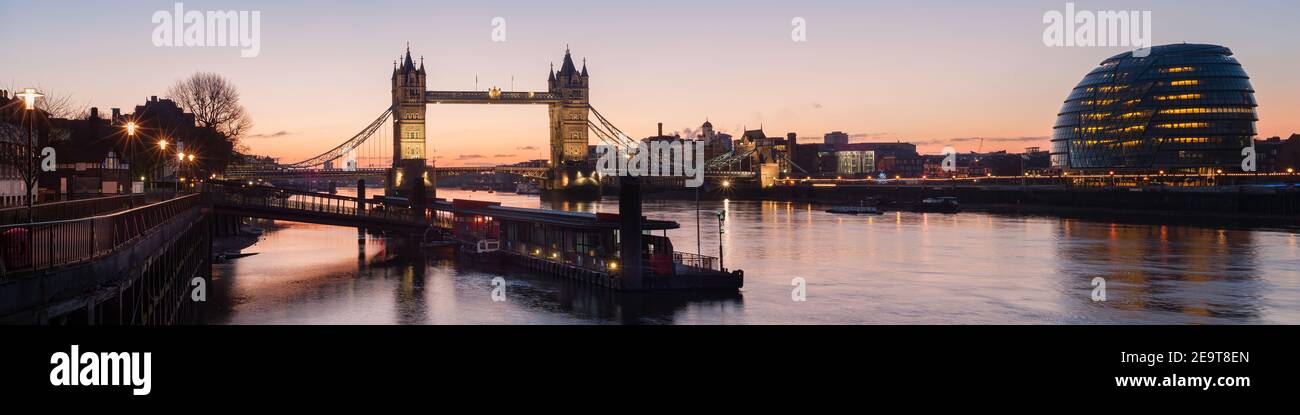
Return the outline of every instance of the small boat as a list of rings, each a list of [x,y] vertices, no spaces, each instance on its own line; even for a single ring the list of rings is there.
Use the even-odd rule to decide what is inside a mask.
[[[825,211],[829,213],[858,215],[862,214],[871,215],[880,215],[884,213],[879,208],[880,200],[875,198],[869,198],[858,202],[857,206],[835,206]]]
[[[452,238],[445,232],[440,229],[429,227],[421,238],[420,247],[427,250],[435,250],[440,252],[451,253],[461,244]]]
[[[540,194],[540,190],[537,185],[531,182],[527,181],[521,181],[516,186],[515,193],[522,195],[535,195]]]
[[[495,262],[498,258],[500,252],[500,245],[499,241],[490,239],[478,240],[476,244],[460,244],[460,253],[475,261],[486,262]]]
[[[860,214],[879,215],[883,214],[876,206],[836,206],[825,211],[829,213],[858,215]]]
[[[928,198],[923,200],[914,206],[914,210],[918,212],[951,213],[956,213],[960,210],[957,198],[953,197],[938,197],[936,198]]]
[[[221,253],[213,254],[213,263],[225,263],[230,260],[256,255],[257,253],[224,252],[223,252]]]

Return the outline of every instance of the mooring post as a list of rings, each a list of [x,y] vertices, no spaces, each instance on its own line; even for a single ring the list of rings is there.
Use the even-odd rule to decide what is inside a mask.
[[[619,206],[620,228],[620,249],[622,288],[628,290],[640,290],[644,288],[642,277],[643,272],[642,255],[642,207],[639,177],[621,176],[620,181]]]
[[[356,214],[360,216],[364,216],[366,212],[366,193],[365,180],[360,178],[357,182],[357,199]],[[365,244],[365,228],[358,226],[358,244]]]

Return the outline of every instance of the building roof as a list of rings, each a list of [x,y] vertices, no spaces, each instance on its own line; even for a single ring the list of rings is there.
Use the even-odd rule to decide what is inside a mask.
[[[578,72],[577,70],[571,56],[570,52],[566,46],[566,50],[562,65],[560,72],[561,75],[572,75]]]
[[[621,225],[619,221],[613,220],[603,220],[597,215],[592,213],[560,211],[540,209],[533,209],[499,206],[469,207],[454,207],[455,202],[449,202],[440,200],[434,204],[437,209],[450,210],[462,214],[490,216],[499,220],[506,220],[548,224],[580,229],[618,229]],[[663,230],[681,228],[679,223],[672,221],[643,219],[643,230]]]
[[[761,128],[757,130],[745,130],[742,135],[742,139],[746,140],[755,141],[768,138]]]
[[[1220,54],[1230,56],[1233,54],[1229,48],[1217,45],[1203,44],[1187,44],[1175,44],[1155,46],[1150,48],[1150,56],[1178,55],[1179,54]],[[1134,52],[1130,51],[1113,56],[1106,61],[1108,61],[1132,58]]]
[[[65,130],[69,133],[68,140],[50,143],[57,151],[58,156],[57,160],[61,163],[96,163],[103,162],[110,152],[115,152],[118,158],[124,158],[121,149],[121,141],[124,137],[119,128],[114,127],[104,120],[92,119],[75,120],[51,119],[53,128]]]

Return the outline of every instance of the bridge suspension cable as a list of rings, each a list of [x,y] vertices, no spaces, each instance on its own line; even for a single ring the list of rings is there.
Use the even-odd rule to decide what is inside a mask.
[[[326,163],[345,157],[347,153],[355,149],[374,135],[393,113],[393,109],[390,107],[371,123],[358,133],[351,138],[327,152],[305,160],[290,164],[283,165],[283,167],[294,169],[302,169],[322,166]]]
[[[637,147],[636,142],[618,128],[598,111],[593,107],[589,107],[591,112],[596,118],[599,124],[588,120],[589,129],[597,135],[604,143],[616,146],[625,151],[629,149]]]

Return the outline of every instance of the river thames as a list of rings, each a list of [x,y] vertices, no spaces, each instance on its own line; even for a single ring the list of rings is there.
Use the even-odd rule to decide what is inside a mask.
[[[745,288],[730,294],[616,293],[562,279],[535,275],[516,269],[464,264],[451,257],[426,255],[374,234],[359,245],[357,229],[287,222],[263,223],[264,235],[244,252],[258,254],[214,265],[214,288],[208,314],[210,324],[1300,324],[1300,238],[1296,230],[1120,223],[1051,217],[971,213],[949,214],[890,212],[880,216],[847,216],[824,213],[827,206],[793,202],[701,201],[700,243],[697,249],[695,201],[646,199],[646,216],[680,222],[682,228],[669,231],[676,251],[719,255],[718,209],[728,212],[722,243],[726,268],[745,270]],[[506,206],[609,212],[617,211],[617,201],[544,205],[537,196],[440,189],[438,197],[501,201]],[[1094,278],[1105,280],[1105,301],[1094,301]],[[804,302],[793,297],[797,277],[807,282]],[[494,301],[495,278],[505,281],[504,301]]]

